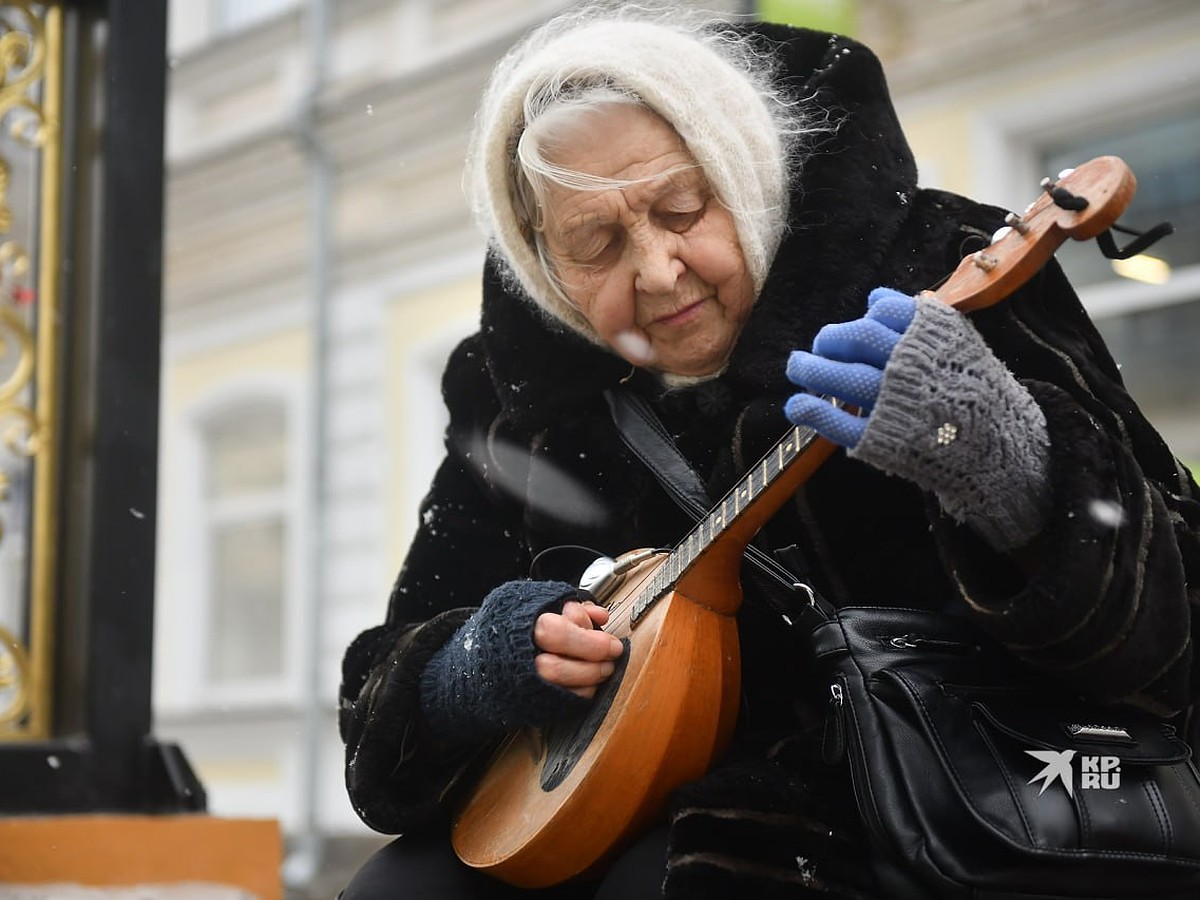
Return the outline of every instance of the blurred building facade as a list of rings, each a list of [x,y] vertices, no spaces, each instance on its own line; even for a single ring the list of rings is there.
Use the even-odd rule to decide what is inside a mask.
[[[473,109],[492,63],[528,28],[568,4],[553,0],[178,0],[171,5],[166,259],[155,681],[156,732],[184,746],[218,815],[277,815],[300,849],[292,876],[301,882],[321,860],[312,849],[368,835],[345,800],[334,703],[341,652],[357,632],[379,621],[441,447],[440,371],[451,346],[476,326],[482,242],[470,223],[459,183]],[[1120,276],[1091,246],[1062,253],[1134,389],[1182,458],[1200,463],[1200,398],[1192,349],[1200,338],[1200,6],[1188,0],[1013,0],[869,0],[832,4],[781,0],[771,12],[799,17],[832,6],[855,22],[855,34],[880,54],[921,168],[921,181],[1020,210],[1036,194],[1039,177],[1104,152],[1124,156],[1140,177],[1140,194],[1125,219],[1141,228],[1169,218],[1178,234],[1153,250],[1159,265]],[[752,4],[731,2],[708,5],[744,13]]]

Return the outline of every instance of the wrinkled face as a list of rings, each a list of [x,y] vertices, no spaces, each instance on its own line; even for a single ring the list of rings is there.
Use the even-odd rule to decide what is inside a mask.
[[[582,121],[559,148],[547,154],[556,164],[581,173],[639,183],[618,189],[574,190],[555,185],[548,192],[544,234],[547,250],[567,295],[605,343],[633,364],[687,377],[714,374],[725,364],[754,302],[754,291],[730,212],[715,198],[705,177],[674,130],[656,114],[635,105],[615,105]]]

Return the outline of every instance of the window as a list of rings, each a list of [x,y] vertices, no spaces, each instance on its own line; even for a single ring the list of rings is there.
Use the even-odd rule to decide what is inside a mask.
[[[1136,121],[1125,119],[1114,127],[1099,129],[1090,135],[1042,147],[1041,161],[1043,170],[1051,173],[1101,155],[1118,155],[1130,166],[1138,180],[1137,193],[1120,220],[1142,230],[1167,220],[1175,227],[1175,233],[1146,252],[1166,262],[1174,270],[1200,263],[1200,107]],[[1058,254],[1079,287],[1120,278],[1109,261],[1095,251],[1095,245],[1068,242]],[[1117,244],[1124,243],[1118,234]]]
[[[203,468],[201,502],[206,552],[205,575],[208,597],[207,645],[203,661],[203,681],[213,686],[280,680],[286,673],[286,581],[289,532],[287,425],[285,408],[279,400],[263,399],[239,404],[207,419],[202,427]]]
[[[228,32],[248,27],[296,4],[297,0],[213,0],[213,32]]]
[[[1137,194],[1119,221],[1140,230],[1168,220],[1176,231],[1147,250],[1146,255],[1154,258],[1158,278],[1167,280],[1160,289],[1141,295],[1132,274],[1102,256],[1093,242],[1067,242],[1056,255],[1086,300],[1102,291],[1110,300],[1127,296],[1131,302],[1109,304],[1114,313],[1095,315],[1097,325],[1113,353],[1131,393],[1180,458],[1195,471],[1200,462],[1200,390],[1196,374],[1195,348],[1200,344],[1200,103],[1101,126],[1041,147],[1039,161],[1048,173],[1099,155],[1118,155],[1128,163],[1138,180]],[[1118,245],[1129,237],[1116,234]]]
[[[1190,302],[1150,308],[1097,319],[1096,323],[1121,368],[1123,377],[1132,395],[1166,440],[1174,452],[1196,475],[1200,475],[1200,390],[1198,386],[1196,348],[1200,343],[1200,297]]]

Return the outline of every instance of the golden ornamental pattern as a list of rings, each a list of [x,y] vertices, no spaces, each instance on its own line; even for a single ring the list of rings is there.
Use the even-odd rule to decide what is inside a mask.
[[[58,486],[52,426],[55,420],[57,381],[59,226],[58,205],[61,183],[60,116],[62,12],[60,4],[8,0],[0,6],[0,564],[5,583],[0,585],[0,740],[45,737],[49,730],[55,564],[54,519]]]
[[[32,268],[28,249],[11,234],[16,224],[10,197],[14,171],[10,160],[0,154],[0,439],[11,458],[33,457],[38,447],[38,420],[26,397],[35,368],[35,345],[32,330],[34,296],[26,282]],[[0,13],[0,122],[0,132],[6,140],[0,146],[6,152],[10,144],[36,150],[45,142],[47,131],[41,108],[34,95],[45,70],[46,48],[44,25],[29,3],[7,3]],[[0,504],[9,499],[12,475],[6,467],[0,467]],[[4,515],[0,511],[0,542],[5,538]]]
[[[0,726],[9,726],[19,721],[27,711],[28,703],[29,669],[27,654],[22,644],[6,629],[0,626]]]

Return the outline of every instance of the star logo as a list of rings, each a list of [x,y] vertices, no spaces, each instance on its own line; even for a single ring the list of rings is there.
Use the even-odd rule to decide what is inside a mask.
[[[1073,781],[1071,763],[1076,751],[1072,749],[1062,751],[1050,750],[1025,750],[1024,752],[1045,764],[1044,768],[1026,783],[1031,784],[1039,779],[1043,779],[1043,784],[1038,793],[1039,797],[1056,779],[1061,781],[1069,797],[1073,798]]]

